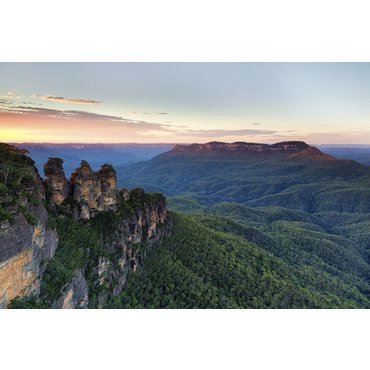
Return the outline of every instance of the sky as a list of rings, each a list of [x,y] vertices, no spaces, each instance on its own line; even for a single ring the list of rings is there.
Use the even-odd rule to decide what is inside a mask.
[[[210,141],[242,141],[271,143],[288,140],[302,140],[312,144],[370,144],[370,63],[0,63],[0,142],[106,143],[202,143]]]

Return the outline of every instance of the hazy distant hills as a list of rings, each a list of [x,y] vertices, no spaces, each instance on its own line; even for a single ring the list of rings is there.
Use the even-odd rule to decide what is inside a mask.
[[[51,151],[59,151],[67,166],[74,160],[79,161],[91,155],[96,162],[121,163],[116,169],[120,184],[128,188],[141,186],[147,191],[160,191],[166,195],[171,234],[142,259],[136,272],[130,274],[121,293],[110,295],[104,307],[113,308],[370,308],[370,168],[355,161],[339,159],[303,142],[286,142],[269,145],[263,144],[214,142],[189,146],[179,145],[155,156],[153,152],[165,150],[164,146],[149,147],[59,146],[28,147],[31,153],[52,156]],[[79,252],[70,245],[81,246],[81,233],[76,237],[75,244],[68,244],[73,230],[63,228],[60,239],[69,254]],[[109,239],[116,233],[109,225],[110,215],[104,214],[103,233]],[[68,267],[62,259],[58,270],[51,274],[50,282],[57,281],[58,275]],[[99,232],[94,223],[84,239],[90,249],[91,237]],[[124,160],[142,155],[149,159],[125,165]],[[133,198],[135,208],[140,204]],[[87,227],[82,221],[78,227]]]
[[[321,145],[317,147],[323,151],[323,152],[334,156],[341,159],[351,159],[366,165],[370,165],[370,146],[362,145],[339,145],[341,146],[333,145]]]
[[[170,150],[175,144],[50,144],[47,143],[43,144],[14,144],[29,151],[29,155],[35,162],[40,174],[43,174],[43,164],[47,161],[49,157],[56,157],[64,159],[64,168],[68,178],[76,167],[77,168],[82,160],[88,161],[93,169],[99,169],[104,163],[109,163],[116,167],[140,161],[148,160],[161,153]]]
[[[370,307],[370,175],[369,168],[354,161],[337,159],[303,143],[294,142],[268,146],[261,145],[213,143],[188,146],[179,146],[148,161],[127,166],[122,172],[122,181],[129,186],[139,185],[148,190],[159,190],[170,196],[168,202],[169,208],[183,213],[175,216],[174,236],[145,262],[143,269],[131,279],[117,304],[127,307],[187,307],[191,306],[208,307]]]
[[[21,148],[28,150],[30,156],[35,162],[41,174],[43,173],[43,165],[49,157],[58,157],[64,159],[64,166],[67,177],[77,167],[82,159],[87,160],[91,165],[93,169],[98,169],[103,163],[111,163],[116,167],[124,166],[138,162],[150,160],[157,155],[171,150],[176,144],[56,144],[46,143],[24,144],[14,144]],[[350,159],[366,165],[370,165],[370,146],[345,146],[323,145],[318,147],[322,152],[336,157],[342,159]]]
[[[141,186],[149,190],[158,191],[171,195],[190,194],[193,199],[209,204],[224,202],[235,202],[254,207],[261,206],[278,206],[305,211],[310,213],[323,211],[370,212],[370,168],[354,161],[340,160],[324,154],[318,149],[300,144],[299,149],[288,148],[280,150],[272,151],[268,150],[248,152],[242,151],[194,150],[190,146],[188,151],[179,151],[176,147],[172,150],[159,155],[147,162],[137,163],[127,167],[122,172],[122,182],[128,186]]]

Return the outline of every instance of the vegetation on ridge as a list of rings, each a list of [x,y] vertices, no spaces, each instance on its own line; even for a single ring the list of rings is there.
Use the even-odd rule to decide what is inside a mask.
[[[111,308],[370,308],[370,175],[369,168],[351,161],[325,160],[303,156],[287,157],[281,154],[267,155],[204,153],[169,152],[158,156],[150,161],[133,165],[124,171],[126,185],[143,187],[170,195],[168,205],[177,212],[169,212],[174,223],[173,234],[140,260],[140,268],[131,275],[119,296],[110,293],[103,306]],[[55,257],[48,265],[41,286],[41,299],[14,301],[12,307],[47,307],[59,297],[61,289],[69,283],[76,269],[83,269],[89,288],[90,307],[97,307],[99,288],[96,266],[100,257],[112,257],[115,250],[106,246],[122,221],[131,217],[145,206],[165,199],[161,193],[144,193],[142,189],[134,188],[130,193],[130,201],[123,201],[124,191],[120,194],[116,212],[101,212],[89,221],[79,222],[65,215],[56,215],[50,218],[49,227],[58,229],[59,245]],[[27,176],[21,183],[26,184]]]
[[[199,222],[199,218],[176,214],[171,215],[175,221],[173,236],[167,240],[145,261],[141,269],[130,278],[122,294],[111,303],[111,308],[283,308],[341,308],[370,307],[368,296],[352,285],[352,281],[344,281],[340,278],[305,264],[294,266],[244,238],[227,231],[217,231],[212,222],[211,227]]]

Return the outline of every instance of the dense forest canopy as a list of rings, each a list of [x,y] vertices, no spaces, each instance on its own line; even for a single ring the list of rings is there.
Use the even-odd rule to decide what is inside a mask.
[[[187,293],[189,288],[183,288],[182,298],[175,296],[164,301],[159,300],[171,279],[168,275],[183,274],[199,282],[199,293],[202,289],[215,293],[208,303],[203,302],[197,306],[229,307],[369,307],[370,287],[369,251],[370,245],[370,168],[353,161],[319,156],[289,156],[279,153],[273,153],[178,152],[174,150],[161,154],[149,161],[131,165],[125,169],[123,181],[130,185],[141,186],[149,190],[161,191],[168,196],[169,208],[182,213],[176,215],[176,231],[174,240],[166,242],[158,253],[146,262],[141,272],[130,281],[123,297],[116,305],[145,307],[147,305],[169,307],[190,307],[195,304]],[[214,252],[226,265],[235,259],[235,265],[226,267],[219,265],[210,257]],[[215,283],[209,271],[215,266],[222,272]],[[159,274],[163,279],[152,279],[159,272],[160,266],[166,266],[168,274]],[[248,253],[252,250],[264,257],[257,263]],[[271,280],[267,286],[262,279],[268,275]],[[208,288],[200,287],[200,282],[210,284]],[[243,260],[240,254],[248,254]],[[247,285],[253,281],[253,288]]]
[[[298,153],[285,153],[279,149],[292,144],[278,145],[278,151],[257,153],[219,150],[199,151],[188,151],[180,146],[149,160],[118,169],[117,175],[126,188],[141,187],[148,191],[162,192],[167,196],[169,235],[154,248],[147,248],[145,242],[133,247],[137,252],[139,268],[130,272],[127,282],[119,294],[111,294],[108,286],[99,286],[94,265],[106,257],[114,260],[115,250],[106,248],[120,223],[147,204],[166,201],[160,193],[144,193],[141,189],[131,190],[129,202],[121,198],[116,212],[104,212],[87,222],[77,221],[51,212],[48,227],[58,231],[59,245],[54,258],[48,265],[41,286],[41,299],[14,300],[12,307],[47,308],[58,296],[60,291],[74,275],[76,269],[83,271],[89,288],[89,307],[124,308],[370,308],[370,168],[350,160],[338,160],[302,143]],[[30,187],[32,179],[26,169],[33,165],[32,160],[24,156],[24,152],[14,149],[12,156],[2,155],[0,192],[10,201]],[[0,216],[5,220],[11,217],[4,208],[0,208]],[[103,288],[105,294],[104,302],[97,302]]]

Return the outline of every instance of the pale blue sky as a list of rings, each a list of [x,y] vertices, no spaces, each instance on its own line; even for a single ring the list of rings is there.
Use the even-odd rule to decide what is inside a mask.
[[[357,143],[370,144],[370,63],[0,63],[0,135],[7,141],[17,140],[30,141],[55,141],[120,142],[203,142],[211,140],[272,142],[293,139],[301,139],[313,143]]]

